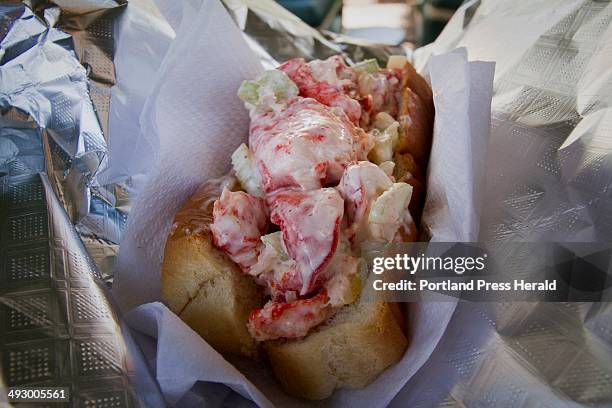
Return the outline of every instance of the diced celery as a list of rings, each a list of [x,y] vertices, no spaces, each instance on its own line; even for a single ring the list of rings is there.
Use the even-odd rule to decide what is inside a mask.
[[[261,177],[259,172],[253,160],[252,155],[248,147],[243,143],[235,150],[231,157],[232,165],[237,178],[245,191],[254,196],[263,196]]]
[[[393,145],[393,149],[396,149],[399,143],[399,122],[395,121],[389,125],[385,130],[385,133],[389,134],[389,135],[392,140]]]
[[[388,59],[387,64],[387,68],[390,69],[401,69],[406,65],[407,61],[407,57],[404,55],[391,55]]]
[[[393,142],[389,134],[385,132],[380,132],[376,133],[372,133],[375,135],[374,142],[374,147],[369,151],[368,157],[372,162],[376,164],[380,164],[386,161],[392,160],[393,156]]]
[[[358,89],[361,96],[371,95],[375,90],[377,85],[377,81],[375,75],[368,73],[364,73],[359,75],[358,82]]]
[[[282,242],[281,231],[276,232],[261,236],[261,240],[265,246],[270,248],[274,250],[277,256],[280,261],[285,261],[290,259],[284,248]]]
[[[356,64],[352,67],[355,72],[359,75],[366,73],[375,73],[379,70],[379,66],[377,60],[375,59],[369,59]]]
[[[269,87],[273,90],[277,100],[277,102],[296,96],[299,92],[297,85],[283,72],[279,70],[270,70],[263,73],[261,79],[261,86],[265,87]]]
[[[277,104],[283,103],[284,101],[298,95],[298,89],[294,82],[283,72],[275,69],[265,71],[253,81],[249,80],[243,82],[239,89],[238,94],[241,100],[255,107],[262,108],[270,108]]]
[[[361,279],[357,273],[335,276],[329,283],[327,287],[331,305],[337,307],[351,304],[358,299],[362,289],[362,283]]]
[[[390,177],[394,174],[393,173],[395,166],[395,161],[394,163],[391,159],[390,161],[385,161],[379,164],[378,166]]]
[[[239,88],[238,93],[239,98],[245,102],[255,105],[257,103],[259,96],[258,97],[259,84],[254,81],[250,80],[245,80]]]
[[[372,205],[368,217],[368,224],[371,235],[373,239],[386,241],[388,242],[392,241],[401,225],[409,205],[412,193],[412,186],[406,183],[396,183],[376,199]]]
[[[395,120],[392,116],[385,112],[380,112],[375,116],[373,124],[373,127],[381,131],[386,129],[390,126],[392,125]]]
[[[398,131],[399,123],[394,121],[382,132],[377,129],[372,130],[372,134],[374,137],[374,146],[368,155],[369,159],[376,164],[380,164],[386,161],[392,160],[394,151],[398,144],[399,136]]]

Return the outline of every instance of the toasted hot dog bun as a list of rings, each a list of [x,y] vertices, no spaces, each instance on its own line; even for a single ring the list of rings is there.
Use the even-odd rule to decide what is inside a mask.
[[[176,216],[175,227],[166,244],[162,274],[162,298],[167,305],[219,352],[255,358],[261,355],[258,344],[251,338],[246,328],[250,311],[263,305],[263,296],[259,287],[222,253],[214,247],[208,225],[212,220],[212,202],[220,195],[222,187],[208,182],[187,203]],[[326,322],[301,339],[283,339],[264,342],[262,346],[281,385],[288,394],[305,399],[320,400],[329,397],[337,388],[361,388],[367,386],[383,371],[400,360],[409,344],[403,329],[404,319],[398,305],[361,296],[354,304],[344,307]],[[399,121],[400,125],[400,151],[395,157],[396,166],[393,175],[397,181],[404,181],[414,186],[410,208],[419,214],[422,205],[426,166],[430,148],[433,123],[433,99],[428,83],[407,63],[403,73]]]
[[[399,149],[400,153],[410,153],[419,165],[423,175],[425,172],[430,152],[433,132],[434,110],[433,95],[430,87],[423,77],[419,75],[411,64],[407,63],[402,70],[401,95],[399,110],[398,121],[400,125],[399,133],[400,137],[399,142]]]
[[[357,302],[342,309],[326,323],[316,329],[303,339],[266,341],[265,347],[276,377],[288,394],[311,400],[319,400],[327,398],[338,388],[362,388],[368,385],[383,371],[400,360],[408,347],[408,341],[402,329],[403,318],[397,304],[380,301],[365,300],[360,298]]]
[[[219,352],[256,358],[259,354],[259,348],[248,332],[246,322],[252,309],[263,306],[262,289],[247,276],[223,253],[213,246],[211,233],[207,226],[212,220],[212,204],[221,192],[221,181],[216,180],[205,184],[185,205],[176,215],[173,230],[166,242],[161,280],[162,300],[169,308]]]
[[[411,185],[413,188],[409,209],[412,217],[417,225],[419,225],[423,206],[424,205],[425,187],[425,182],[423,172],[410,153],[396,153],[394,156],[395,168],[394,166],[393,176],[397,182],[405,182]]]

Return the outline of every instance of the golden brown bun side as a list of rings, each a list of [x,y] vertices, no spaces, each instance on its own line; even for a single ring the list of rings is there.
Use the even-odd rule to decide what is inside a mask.
[[[433,94],[430,86],[424,78],[417,72],[412,64],[408,63],[403,66],[401,88],[409,87],[420,99],[423,103],[429,114],[433,116],[434,107],[433,104]]]
[[[386,304],[388,304],[391,311],[395,319],[403,334],[407,333],[406,332],[406,321],[403,310],[399,303],[391,302],[390,302]]]
[[[381,372],[401,359],[409,343],[397,321],[402,318],[397,304],[380,301],[359,301],[355,304],[343,308],[329,321],[304,338],[295,340],[282,340],[267,342],[265,346],[275,375],[287,393],[294,396],[312,400],[320,400],[329,397],[336,388],[363,388],[373,381]]]
[[[402,154],[395,154],[394,159],[395,165],[393,175],[397,182],[405,182],[411,185],[413,188],[411,200],[409,206],[409,210],[412,217],[416,224],[419,225],[424,203],[425,190],[424,177],[419,167],[410,153],[406,153]]]
[[[433,95],[431,89],[425,80],[414,69],[408,62],[405,66],[402,72],[402,76],[400,102],[398,120],[400,124],[400,130],[399,151],[402,153],[410,153],[419,165],[424,174],[430,153],[433,129],[434,113]]]
[[[393,177],[397,180],[409,178],[414,178],[423,184],[424,178],[420,169],[413,156],[409,153],[396,153],[393,158],[395,165],[393,172]]]
[[[201,235],[191,235],[167,240],[162,275],[162,300],[187,324],[199,334],[214,348],[219,352],[241,355],[256,358],[258,354],[257,344],[248,333],[246,323],[251,310],[262,305],[262,298],[258,287],[251,279],[243,274],[234,263],[213,247],[209,238]]]
[[[200,189],[177,214],[178,225],[166,242],[161,281],[162,300],[175,313],[219,352],[247,356],[255,358],[258,354],[258,346],[248,333],[246,324],[251,310],[261,306],[263,302],[260,288],[247,276],[243,274],[233,262],[213,246],[210,231],[206,228],[197,228],[196,220],[205,221],[210,217],[205,211],[211,211],[208,201],[202,200]],[[197,203],[203,204],[198,212]]]

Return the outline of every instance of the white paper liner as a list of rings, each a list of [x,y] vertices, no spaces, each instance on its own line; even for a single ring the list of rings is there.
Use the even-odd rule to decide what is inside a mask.
[[[180,400],[196,381],[223,383],[262,406],[312,405],[285,395],[265,366],[237,361],[244,373],[239,372],[158,301],[160,289],[160,270],[166,237],[175,213],[200,183],[227,171],[232,151],[247,138],[248,114],[235,94],[241,81],[256,76],[261,66],[218,1],[204,1],[198,12],[184,16],[160,69],[154,88],[147,100],[141,120],[144,132],[159,140],[159,150],[147,183],[131,211],[125,237],[122,243],[113,293],[125,311],[142,304],[128,315],[128,319],[135,329],[157,339],[156,374],[163,393],[171,404]],[[471,157],[488,133],[493,64],[467,61],[465,51],[431,59],[431,75],[436,107],[435,141],[432,151],[432,163],[446,163],[444,171],[459,176],[457,185],[447,186],[436,176],[440,166],[436,166],[429,175],[431,185],[436,187],[436,202],[426,204],[427,211],[435,214],[434,237],[457,241],[472,239],[479,231],[476,217],[463,217],[475,202],[474,176],[480,174]],[[442,336],[453,314],[456,302],[432,302],[411,305],[408,321],[412,337],[410,347],[402,360],[387,370],[371,384],[363,390],[339,390],[320,406],[385,406],[428,359]],[[463,150],[448,149],[445,144],[452,141],[458,146],[472,146]],[[455,225],[457,213],[468,226]],[[444,203],[440,208],[434,203]]]

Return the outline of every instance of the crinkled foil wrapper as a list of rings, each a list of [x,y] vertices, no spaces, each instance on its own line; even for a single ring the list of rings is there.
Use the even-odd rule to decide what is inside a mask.
[[[439,53],[458,45],[474,49],[471,57],[477,59],[487,50],[493,53],[492,40],[483,35],[487,27],[503,30],[522,9],[524,28],[517,24],[515,38],[528,38],[522,31],[539,32],[528,19],[538,15],[550,17],[552,26],[535,37],[523,53],[508,53],[515,59],[496,75],[492,108],[491,136],[488,155],[487,181],[480,227],[480,240],[491,244],[501,251],[509,250],[515,242],[611,242],[612,177],[611,74],[612,2],[587,0],[558,3],[554,13],[550,2],[482,2],[482,15],[475,10],[482,1],[469,1],[457,14],[460,29],[433,46],[433,53]],[[433,356],[414,379],[398,395],[391,406],[488,407],[539,407],[612,406],[612,302],[506,302],[490,303],[460,302],[448,327]],[[543,256],[534,244],[523,255],[527,258]],[[508,264],[507,268],[520,273],[524,265]]]
[[[110,89],[114,81],[112,23],[125,4],[112,1],[81,2],[58,0],[53,4],[39,1],[3,3],[0,8],[0,385],[0,406],[6,406],[6,387],[36,386],[69,387],[70,402],[50,404],[54,406],[93,406],[134,407],[147,405],[137,391],[142,380],[149,378],[148,400],[157,393],[130,338],[112,304],[105,279],[91,256],[96,255],[99,264],[112,255],[126,216],[116,205],[122,186],[99,186],[95,176],[107,165],[105,131],[107,126]],[[104,243],[89,252],[82,243]]]
[[[333,55],[342,54],[347,61],[356,62],[366,59],[375,58],[384,66],[389,55],[400,54],[405,54],[406,50],[399,46],[377,44],[331,32],[320,32],[310,27],[293,15],[285,10],[279,10],[279,6],[271,1],[227,0],[222,0],[224,4],[236,23],[244,33],[249,43],[260,58],[264,66],[273,67],[291,58],[300,57],[307,59],[324,59]]]
[[[16,2],[2,7],[1,48],[0,107],[3,119],[1,142],[5,156],[0,159],[0,171],[10,176],[46,171],[59,198],[86,245],[97,249],[92,251],[98,265],[110,266],[127,216],[119,204],[126,185],[100,185],[96,177],[108,164],[106,139],[111,88],[115,81],[113,58],[113,22],[125,5],[112,1],[89,2],[86,7],[75,1],[56,1],[59,6],[43,2],[31,2],[28,6]],[[111,268],[102,268],[103,278],[110,281],[112,277]]]
[[[130,381],[129,352],[105,287],[111,283],[114,261],[129,208],[132,183],[128,176],[119,184],[101,185],[96,176],[108,166],[107,147],[110,89],[115,81],[113,61],[113,26],[125,5],[118,2],[57,0],[53,3],[29,0],[26,7],[18,2],[0,5],[0,195],[0,243],[0,350],[2,365],[1,385],[70,385],[79,401],[117,402],[119,407],[139,403]],[[577,103],[572,84],[588,67],[587,62],[593,58],[595,41],[610,30],[612,15],[610,2],[585,1],[536,43],[497,85],[493,107],[492,134],[513,137],[529,155],[500,157],[506,169],[519,160],[531,163],[527,169],[516,166],[516,174],[493,171],[487,176],[506,191],[492,191],[492,200],[504,193],[504,205],[487,208],[483,216],[482,239],[498,242],[520,239],[610,240],[610,145],[601,141],[593,147],[580,143],[558,150],[585,115],[610,107],[610,85],[601,85],[601,92]],[[434,356],[395,398],[393,406],[541,406],[540,401],[556,401],[552,406],[612,406],[612,307],[604,303],[543,303],[489,304],[461,302]],[[313,30],[297,20],[277,13],[270,1],[223,0],[227,8],[266,67],[292,57],[323,58],[340,52],[353,61],[374,57],[382,61],[389,55],[406,51],[395,47],[373,45]],[[465,11],[463,27],[468,27],[481,1],[472,1]],[[539,175],[528,183],[513,182],[529,171]],[[507,141],[492,139],[492,149],[502,149]]]

